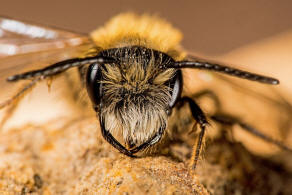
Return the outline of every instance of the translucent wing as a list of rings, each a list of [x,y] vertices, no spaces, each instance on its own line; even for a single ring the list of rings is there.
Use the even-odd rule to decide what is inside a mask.
[[[11,88],[15,86],[6,82],[7,77],[24,71],[36,69],[46,66],[59,61],[79,56],[85,51],[89,49],[91,45],[87,37],[79,34],[56,29],[18,21],[11,19],[0,17],[0,86],[6,93],[1,95],[1,100],[10,97],[13,91]]]
[[[30,24],[2,17],[0,17],[0,56],[5,56],[36,52],[44,51],[54,49],[63,48],[69,46],[76,46],[88,41],[86,36],[62,30],[59,30],[48,27],[43,27],[38,25]]]
[[[189,95],[194,94],[207,89],[213,92],[218,97],[221,104],[220,112],[237,117],[242,121],[258,129],[266,135],[280,140],[284,140],[285,144],[289,145],[291,138],[290,138],[292,130],[292,106],[290,100],[283,98],[286,96],[279,91],[280,86],[272,86],[268,85],[227,76],[217,73],[191,69],[183,69],[185,84],[184,92]],[[270,154],[277,150],[274,146],[254,137],[243,131],[233,131],[236,139],[243,141],[246,146],[253,151],[262,154]],[[210,106],[210,102],[201,97],[198,101],[205,111],[210,115],[214,114],[216,105]],[[232,128],[240,129],[239,127],[235,126]],[[241,69],[248,70],[248,69],[241,68]]]

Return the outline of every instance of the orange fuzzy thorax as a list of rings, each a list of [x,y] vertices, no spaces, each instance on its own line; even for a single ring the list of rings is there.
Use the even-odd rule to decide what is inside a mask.
[[[176,60],[180,60],[185,57],[184,53],[180,51],[180,42],[182,39],[182,33],[166,21],[160,18],[155,16],[145,15],[140,16],[132,13],[124,13],[114,17],[107,23],[102,27],[95,30],[90,34],[92,39],[96,45],[104,50],[107,49],[121,47],[130,46],[134,45],[141,46],[160,51],[166,53],[172,57]]]

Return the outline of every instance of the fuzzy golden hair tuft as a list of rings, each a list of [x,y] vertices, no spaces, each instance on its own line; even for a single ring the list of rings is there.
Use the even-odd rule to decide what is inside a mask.
[[[150,15],[145,14],[140,16],[133,13],[124,13],[118,15],[112,19],[102,27],[95,30],[90,34],[92,39],[99,48],[100,46],[103,50],[107,49],[114,48],[137,45],[160,51],[166,53],[172,57],[176,60],[182,59],[185,57],[184,53],[180,51],[180,43],[183,37],[181,32],[173,27],[166,21],[156,16]]]

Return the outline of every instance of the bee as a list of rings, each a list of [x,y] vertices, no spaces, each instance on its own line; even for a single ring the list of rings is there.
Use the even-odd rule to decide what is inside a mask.
[[[182,33],[164,20],[155,16],[147,15],[138,15],[131,13],[125,13],[114,17],[105,25],[92,32],[89,37],[72,33],[32,25],[5,18],[1,19],[0,27],[3,33],[8,32],[27,36],[30,41],[28,47],[26,42],[16,46],[6,47],[6,55],[19,55],[4,58],[1,63],[2,76],[16,69],[21,70],[31,68],[32,70],[10,76],[6,80],[11,83],[29,79],[30,83],[22,88],[9,99],[1,104],[1,109],[18,101],[32,88],[41,81],[46,80],[65,73],[70,69],[78,69],[80,76],[80,81],[87,91],[88,98],[99,120],[102,135],[106,141],[123,154],[135,158],[139,153],[157,145],[167,136],[169,129],[169,120],[173,109],[178,109],[183,105],[188,105],[192,116],[199,128],[199,132],[197,142],[194,147],[194,152],[191,160],[192,168],[196,168],[201,152],[206,130],[209,126],[210,120],[222,125],[232,126],[236,125],[262,139],[278,146],[283,149],[291,151],[288,147],[279,140],[268,136],[244,121],[221,108],[220,98],[212,90],[206,89],[197,92],[191,95],[186,95],[183,78],[187,70],[196,69],[200,72],[207,72],[211,74],[213,79],[213,87],[220,88],[219,83],[230,86],[235,90],[236,82],[228,82],[230,78],[222,75],[226,75],[267,85],[278,85],[280,80],[258,74],[191,56],[180,46]],[[205,113],[196,101],[203,96],[210,96],[218,107],[214,113]],[[262,94],[258,91],[254,93],[268,105],[276,105],[291,114],[291,109],[286,106],[285,102]],[[119,134],[123,138],[119,139],[114,134]],[[197,85],[195,77],[192,84]],[[35,63],[30,62],[35,59]]]

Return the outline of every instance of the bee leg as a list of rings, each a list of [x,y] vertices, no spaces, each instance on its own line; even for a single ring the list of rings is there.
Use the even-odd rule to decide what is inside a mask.
[[[198,99],[205,96],[209,96],[214,102],[216,107],[216,112],[220,110],[221,110],[221,103],[217,95],[212,91],[208,89],[207,89],[200,91],[192,95],[192,98]]]
[[[25,94],[26,93],[30,91],[28,90],[30,90],[35,86],[37,82],[41,80],[42,79],[38,78],[36,79],[35,79],[29,83],[20,88],[20,90],[12,97],[4,102],[0,104],[0,109],[2,109],[7,106],[11,104],[15,101],[19,99],[20,98],[22,98]]]
[[[220,101],[218,96],[212,91],[208,89],[203,89],[205,90],[202,90],[192,95],[192,98],[196,99],[205,98],[203,97],[208,97],[212,99],[214,103],[215,107],[214,113],[221,113],[222,106],[220,105],[222,105]],[[231,139],[234,140],[234,138],[232,132],[231,133]],[[208,117],[210,116],[209,114]]]
[[[205,130],[206,126],[210,123],[208,123],[205,115],[201,109],[195,101],[189,97],[184,97],[179,100],[179,101],[184,102],[188,102],[191,110],[192,114],[193,117],[200,126],[201,129],[196,147],[195,151],[194,149],[194,155],[193,153],[192,158],[193,160],[191,165],[193,169],[195,169],[199,158],[202,146],[203,138],[204,138]]]
[[[237,124],[238,125],[248,132],[266,141],[276,145],[281,148],[288,151],[292,152],[292,149],[287,147],[287,146],[280,141],[272,138],[264,134],[255,128],[250,125],[243,122],[239,119],[235,117],[229,115],[223,114],[216,114],[210,117],[210,118],[217,122],[224,125],[232,126]]]
[[[160,141],[163,135],[164,131],[165,128],[161,127],[156,135],[151,138],[144,143],[139,146],[135,148],[130,150],[131,153],[134,154],[151,146],[154,145]]]
[[[22,99],[28,93],[35,87],[37,83],[43,79],[43,77],[40,77],[33,80],[29,83],[20,88],[18,92],[13,96],[11,98],[0,104],[0,110],[10,105],[12,105],[5,113],[0,122],[0,130],[8,119],[12,116],[18,105]]]

